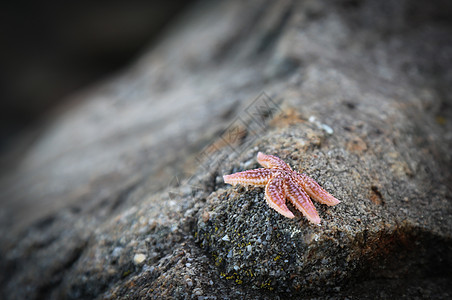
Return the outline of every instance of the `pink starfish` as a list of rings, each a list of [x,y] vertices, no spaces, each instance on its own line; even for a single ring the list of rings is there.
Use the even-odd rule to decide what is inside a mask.
[[[257,156],[258,161],[264,168],[250,170],[223,176],[225,182],[233,185],[238,184],[245,184],[259,186],[265,186],[265,197],[268,205],[281,214],[289,218],[294,218],[293,214],[288,208],[285,203],[285,198],[289,199],[296,208],[310,221],[316,224],[320,224],[320,218],[309,196],[319,202],[331,206],[339,204],[341,202],[326,191],[314,180],[305,174],[295,172],[282,160],[276,156],[268,155],[259,152]]]

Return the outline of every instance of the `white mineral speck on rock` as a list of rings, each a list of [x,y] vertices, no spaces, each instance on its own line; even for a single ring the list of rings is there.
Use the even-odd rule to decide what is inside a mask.
[[[189,287],[192,287],[193,285],[193,281],[191,279],[187,279],[186,282]]]
[[[228,253],[227,258],[232,258],[233,256],[233,252],[231,249]]]
[[[146,264],[143,266],[143,271],[148,272],[152,272],[156,269],[155,268],[154,266],[150,266]]]
[[[318,128],[323,130],[328,134],[333,134],[334,130],[329,126],[318,121],[316,117],[314,116],[310,116],[308,119],[309,122],[315,124]]]
[[[118,258],[121,254],[123,250],[123,248],[121,247],[115,247],[113,250],[111,255],[116,258],[117,256]]]
[[[134,263],[136,264],[140,264],[145,261],[146,257],[146,255],[142,254],[135,254],[133,258]]]
[[[202,289],[198,288],[195,288],[193,291],[196,296],[201,296],[203,292]]]
[[[252,160],[249,160],[244,163],[244,167],[249,167],[253,162],[254,164],[254,156]]]
[[[325,124],[321,124],[321,128],[328,134],[333,134],[334,131],[333,130],[331,127]]]

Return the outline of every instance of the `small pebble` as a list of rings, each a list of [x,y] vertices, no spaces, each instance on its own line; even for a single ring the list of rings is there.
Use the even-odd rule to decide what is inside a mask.
[[[142,254],[135,254],[133,258],[134,263],[136,264],[140,264],[145,261],[146,257],[146,255]]]
[[[230,241],[229,237],[230,236],[226,235],[221,239],[224,241]]]

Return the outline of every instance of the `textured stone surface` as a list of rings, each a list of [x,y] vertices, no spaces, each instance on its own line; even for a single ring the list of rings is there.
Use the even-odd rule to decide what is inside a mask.
[[[233,1],[198,5],[126,73],[78,97],[83,100],[57,115],[15,168],[3,173],[1,183],[1,298],[21,299],[56,298],[177,298],[222,299],[291,297],[414,298],[449,298],[452,294],[450,286],[452,261],[451,150],[452,143],[451,100],[452,75],[450,65],[452,54],[451,22],[445,17],[452,9],[447,2],[422,3],[413,1],[393,2],[367,1],[310,1],[246,2]],[[257,151],[282,157],[294,170],[306,172],[342,202],[334,208],[315,203],[323,222],[318,226],[310,224],[298,213],[292,221],[266,206],[262,188],[224,185],[222,175],[257,167]],[[267,99],[262,91],[271,97],[271,105],[262,107],[254,100]],[[261,110],[257,120],[252,112],[258,105]]]

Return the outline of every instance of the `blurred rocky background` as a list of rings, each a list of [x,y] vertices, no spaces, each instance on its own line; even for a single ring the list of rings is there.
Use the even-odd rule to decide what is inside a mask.
[[[104,79],[125,67],[146,50],[172,20],[189,6],[192,1],[114,1],[107,5],[100,1],[88,1],[64,2],[48,0],[40,3],[29,1],[9,1],[2,5],[0,24],[0,67],[0,151],[5,151],[7,144],[20,134],[39,125],[49,112],[62,104],[70,93],[90,86],[95,82]]]

